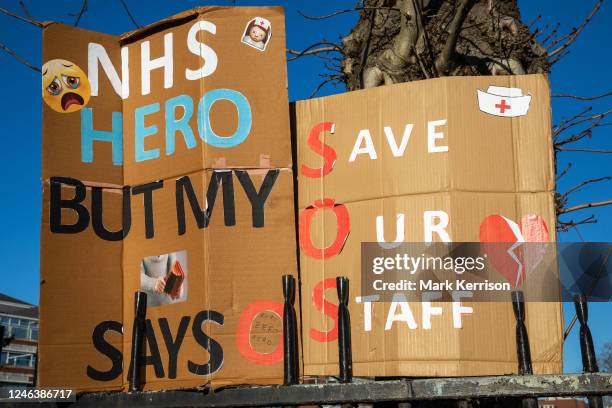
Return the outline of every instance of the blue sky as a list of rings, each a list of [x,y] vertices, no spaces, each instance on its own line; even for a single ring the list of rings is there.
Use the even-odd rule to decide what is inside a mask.
[[[0,99],[0,122],[4,148],[0,150],[0,172],[3,176],[2,186],[3,196],[0,202],[0,225],[2,229],[0,254],[5,266],[0,283],[0,292],[34,303],[38,303],[39,255],[39,238],[41,203],[41,108],[39,75],[0,51],[0,72],[2,95]],[[553,67],[551,78],[553,93],[569,93],[589,96],[612,90],[609,74],[612,58],[609,52],[611,31],[612,5],[604,3],[600,12],[573,46],[571,53]],[[355,0],[337,0],[333,2],[319,0],[281,1],[272,0],[258,1],[238,0],[238,5],[261,5],[280,4],[286,7],[288,48],[302,49],[323,38],[334,41],[348,32],[356,20],[356,13],[343,14],[331,20],[305,21],[295,10],[315,15],[352,7]],[[543,23],[553,25],[559,22],[566,31],[580,22],[589,12],[595,1],[549,0],[533,1],[519,0],[523,21],[530,22],[541,14]],[[37,66],[41,66],[41,33],[39,29],[0,14],[0,41]],[[134,28],[118,0],[89,0],[89,9],[80,21],[80,27],[115,34],[123,33]],[[558,166],[563,169],[569,160],[575,169],[561,180],[558,187],[563,190],[589,178],[612,175],[612,156],[604,154],[564,153]],[[127,0],[136,21],[144,25],[198,5],[209,4],[232,4],[225,0],[210,3],[187,0],[148,0],[145,7],[135,0]],[[289,64],[289,95],[292,100],[307,98],[321,80],[317,74],[323,70],[322,63],[316,58],[303,58]],[[598,224],[581,226],[579,234],[575,231],[559,235],[561,241],[611,241],[609,233],[612,223],[612,206],[583,211],[586,216],[594,213],[599,219]],[[81,2],[73,0],[56,0],[50,1],[24,0],[35,19],[74,23],[74,18],[67,13],[77,13]],[[590,326],[598,349],[605,341],[612,341],[612,325],[608,324],[612,308],[608,302],[590,305]],[[608,109],[612,98],[579,104],[575,101],[553,98],[554,122],[573,115],[578,108],[590,106],[600,110]],[[612,198],[612,181],[581,190],[570,201],[570,205]],[[565,346],[565,372],[581,371],[577,332],[575,328]],[[595,133],[589,146],[608,149],[612,147],[610,126]],[[0,6],[22,14],[17,1],[0,0]],[[342,88],[325,87],[319,95],[343,92]],[[566,322],[573,316],[573,305],[565,305]]]

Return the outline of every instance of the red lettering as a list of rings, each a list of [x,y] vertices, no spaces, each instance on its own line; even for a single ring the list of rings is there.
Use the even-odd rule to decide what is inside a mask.
[[[324,198],[325,199],[315,201],[313,205],[304,209],[300,215],[299,220],[299,240],[300,246],[305,254],[315,259],[327,259],[337,255],[341,252],[350,231],[350,223],[348,210],[344,204],[335,204],[334,199]],[[326,209],[330,209],[336,214],[337,228],[336,238],[333,243],[327,248],[319,248],[315,247],[312,241],[310,232],[312,220],[317,211]]]
[[[326,300],[325,299],[325,290],[333,288],[336,289],[336,280],[333,278],[329,278],[321,281],[313,288],[312,295],[312,301],[315,308],[320,311],[333,320],[334,326],[329,330],[324,332],[313,328],[310,329],[310,337],[316,341],[321,342],[328,342],[337,340],[338,336],[338,324],[337,320],[338,312],[338,306]]]
[[[335,150],[318,138],[324,131],[328,131],[333,135],[335,124],[332,122],[321,122],[314,126],[311,130],[308,137],[307,142],[313,151],[323,157],[324,163],[322,167],[315,169],[302,164],[301,168],[301,172],[305,177],[314,178],[320,178],[328,174],[332,171],[337,156]]]

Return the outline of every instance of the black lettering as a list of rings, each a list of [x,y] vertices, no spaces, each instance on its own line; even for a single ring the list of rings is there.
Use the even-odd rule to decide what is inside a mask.
[[[111,368],[107,371],[100,371],[89,365],[87,367],[87,374],[89,378],[98,381],[110,381],[116,379],[122,372],[123,357],[122,352],[113,346],[105,340],[104,336],[107,331],[114,331],[122,335],[122,323],[115,321],[104,321],[96,326],[92,334],[92,341],[95,348],[101,353],[106,356],[111,360],[112,364]]]
[[[224,317],[220,312],[206,310],[198,313],[194,319],[192,329],[193,335],[196,340],[202,347],[208,351],[210,355],[209,362],[204,364],[197,364],[188,359],[188,370],[192,373],[198,375],[208,375],[217,372],[222,366],[224,357],[223,353],[223,349],[219,343],[204,333],[202,325],[207,322],[211,322],[220,325],[224,325]]]
[[[161,356],[154,331],[150,319],[146,319],[146,325],[145,334],[147,341],[150,354],[145,356],[143,366],[149,365],[153,365],[156,377],[159,378],[163,378],[165,375],[162,361]]]
[[[109,241],[118,241],[123,239],[128,234],[131,227],[130,191],[130,187],[122,187],[122,229],[118,231],[112,232],[106,229],[103,222],[103,187],[92,187],[92,225],[95,232],[102,239]]]
[[[143,198],[143,202],[145,213],[145,235],[148,240],[154,237],[154,226],[153,209],[152,192],[163,187],[163,180],[153,182],[133,187],[132,192],[135,195],[140,194],[144,194]]]
[[[272,189],[279,174],[279,169],[268,170],[260,188],[259,192],[257,192],[247,171],[241,170],[234,170],[241,184],[247,195],[252,206],[252,225],[257,228],[264,227],[264,205]]]
[[[145,373],[147,365],[153,365],[156,377],[162,379],[165,375],[161,356],[153,328],[150,319],[146,319],[145,324],[145,337],[147,341],[150,354],[144,357],[141,369]],[[132,365],[133,361],[130,361],[130,365],[128,373],[128,381],[131,381]],[[143,373],[140,377],[144,378]]]
[[[166,318],[159,318],[158,320],[161,331],[168,353],[168,378],[172,379],[176,378],[177,364],[178,353],[185,336],[190,320],[190,316],[183,316],[180,321],[175,341],[173,340],[171,331],[168,322]]]
[[[214,207],[218,190],[219,184],[222,183],[223,193],[224,219],[226,227],[235,225],[235,213],[233,184],[231,172],[227,171],[214,171],[211,177],[207,190],[205,208],[204,210],[200,207],[198,199],[195,193],[189,176],[180,177],[176,182],[176,200],[177,216],[178,234],[182,235],[186,233],[184,198],[184,192],[186,194],[197,223],[198,228],[202,229],[208,226]]]
[[[77,179],[64,177],[51,177],[50,182],[50,228],[51,232],[56,233],[72,234],[79,233],[85,230],[89,224],[90,217],[86,207],[80,203],[86,198],[86,189],[84,184]],[[73,224],[66,225],[62,224],[62,208],[73,209],[78,215],[77,221]],[[72,199],[66,200],[61,198],[62,188],[62,184],[67,185],[75,186],[75,194]]]

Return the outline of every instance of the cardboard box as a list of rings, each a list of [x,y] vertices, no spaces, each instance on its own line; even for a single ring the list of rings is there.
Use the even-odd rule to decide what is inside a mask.
[[[43,217],[41,237],[41,317],[39,387],[70,387],[80,391],[127,389],[135,291],[148,293],[144,373],[145,389],[152,390],[234,384],[282,382],[282,274],[297,274],[292,164],[290,143],[285,52],[284,13],[279,7],[200,7],[121,36],[111,36],[53,23],[44,28],[43,57]]]
[[[515,77],[450,77],[376,88],[299,102],[295,104],[297,151],[300,259],[302,284],[305,375],[337,375],[337,344],[335,276],[350,277],[350,313],[353,344],[353,370],[355,376],[449,376],[517,373],[518,368],[515,341],[516,323],[510,303],[478,303],[465,300],[458,304],[432,302],[443,309],[441,316],[424,315],[421,303],[370,302],[360,297],[361,242],[425,242],[434,241],[479,242],[483,219],[496,213],[520,225],[530,225],[549,241],[555,241],[554,180],[548,85],[545,76],[531,75]],[[528,303],[526,321],[535,373],[557,373],[562,371],[563,325],[561,303]],[[521,112],[508,118],[513,108]],[[487,94],[479,97],[477,89]]]

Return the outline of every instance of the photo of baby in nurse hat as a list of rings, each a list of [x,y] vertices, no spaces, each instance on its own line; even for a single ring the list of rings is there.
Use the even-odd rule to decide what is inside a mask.
[[[249,21],[243,34],[242,43],[246,44],[261,51],[264,51],[271,37],[271,24],[269,20],[261,17],[256,17]]]

